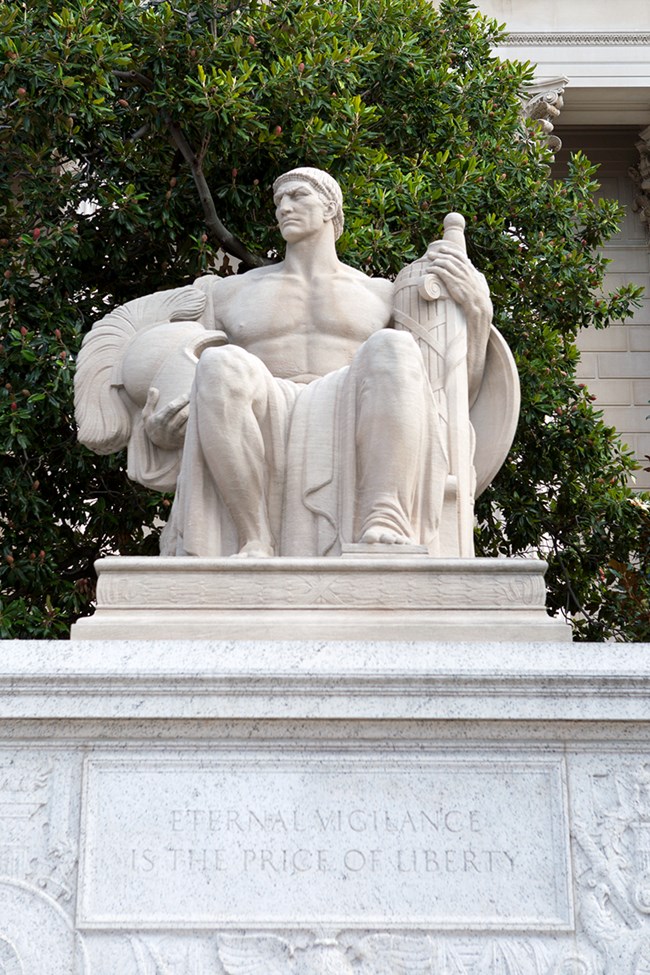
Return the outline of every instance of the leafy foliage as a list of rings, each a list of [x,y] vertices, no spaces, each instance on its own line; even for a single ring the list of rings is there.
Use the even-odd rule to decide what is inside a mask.
[[[467,214],[470,255],[492,284],[496,323],[513,349],[521,374],[524,406],[511,459],[479,503],[478,551],[489,556],[541,552],[549,558],[549,607],[575,615],[579,638],[650,639],[649,509],[624,486],[634,465],[575,380],[576,332],[590,323],[600,327],[626,317],[637,295],[630,286],[606,296],[600,292],[605,262],[598,248],[617,228],[618,205],[595,197],[594,169],[582,155],[574,157],[567,181],[549,180],[550,157],[537,133],[522,126],[518,94],[531,66],[500,62],[490,54],[501,29],[475,12],[467,0],[443,0],[438,12],[425,0],[277,0],[273,4],[188,0],[140,3],[129,0],[33,0],[27,6],[10,0],[0,7],[0,227],[1,439],[6,458],[0,478],[2,636],[64,637],[76,616],[89,611],[94,585],[93,560],[109,552],[153,554],[170,499],[148,493],[125,480],[123,458],[97,458],[76,443],[72,411],[72,373],[81,337],[107,309],[150,291],[186,284],[208,268],[233,269],[218,256],[220,243],[246,267],[274,257],[279,246],[269,189],[276,175],[297,164],[327,168],[343,184],[347,225],[338,250],[344,260],[374,275],[393,275],[440,234],[443,215],[451,209]]]

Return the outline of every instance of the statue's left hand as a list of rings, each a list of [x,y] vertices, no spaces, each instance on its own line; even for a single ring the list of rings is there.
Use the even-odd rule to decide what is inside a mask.
[[[148,392],[146,403],[142,411],[145,430],[152,442],[164,449],[176,449],[183,446],[189,410],[189,398],[186,394],[176,398],[159,410],[156,409],[160,394],[157,388],[151,387]]]
[[[485,276],[476,269],[467,257],[455,246],[443,240],[430,244],[426,254],[429,261],[424,273],[435,272],[453,300],[464,309],[469,328],[473,326],[480,328],[491,323],[492,315],[492,305],[488,286]]]

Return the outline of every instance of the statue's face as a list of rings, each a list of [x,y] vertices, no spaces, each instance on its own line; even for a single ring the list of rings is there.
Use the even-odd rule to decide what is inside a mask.
[[[282,183],[275,193],[276,216],[281,234],[287,242],[299,241],[303,238],[316,235],[331,218],[332,205],[326,203],[313,186],[304,180],[296,179]]]

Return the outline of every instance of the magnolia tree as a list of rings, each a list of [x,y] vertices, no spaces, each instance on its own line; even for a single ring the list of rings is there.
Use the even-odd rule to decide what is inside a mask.
[[[519,363],[523,400],[518,434],[508,463],[478,504],[477,551],[487,556],[539,553],[548,560],[549,609],[573,615],[579,638],[648,639],[648,506],[625,487],[634,466],[575,379],[577,330],[588,325],[603,327],[628,315],[637,295],[629,286],[607,296],[600,291],[605,264],[599,247],[617,229],[618,205],[595,197],[594,169],[582,155],[574,157],[567,180],[551,181],[544,139],[521,120],[519,95],[531,67],[497,60],[491,52],[502,31],[463,0],[444,0],[438,11],[424,0],[277,0],[273,4],[192,0],[165,2],[35,0],[0,5],[1,99],[0,319],[2,375],[0,435],[5,456],[0,477],[2,636],[65,637],[74,618],[92,610],[95,559],[111,552],[152,555],[171,499],[146,492],[126,479],[123,458],[99,458],[77,444],[72,405],[73,363],[83,335],[109,308],[151,291],[184,285],[208,270],[226,274],[275,259],[280,247],[269,188],[277,174],[299,164],[328,169],[343,185],[347,225],[338,250],[343,259],[371,274],[392,276],[441,234],[442,217],[452,209],[467,215],[469,255],[491,282],[497,324]]]

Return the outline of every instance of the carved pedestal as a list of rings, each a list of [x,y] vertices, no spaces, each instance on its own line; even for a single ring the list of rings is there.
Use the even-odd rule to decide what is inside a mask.
[[[563,620],[549,617],[545,610],[544,561],[513,559],[431,559],[422,555],[370,555],[352,545],[344,558],[283,559],[107,558],[98,562],[97,612],[73,625],[71,639],[303,639],[511,641],[567,641],[571,630]]]
[[[0,661],[0,971],[44,975],[543,975],[646,975],[650,969],[650,646],[317,642],[97,641],[85,643],[5,643]]]

